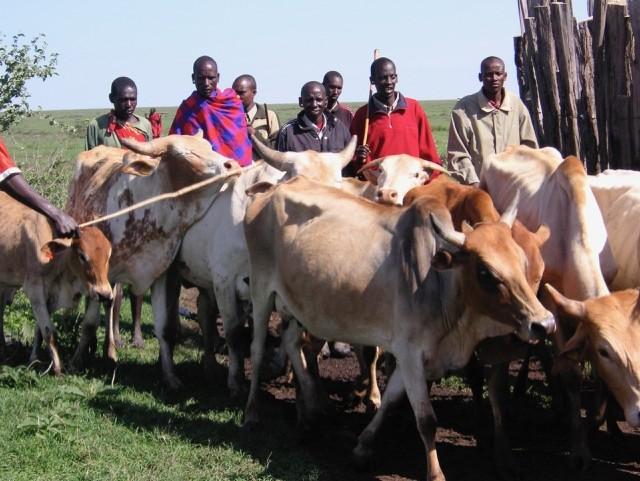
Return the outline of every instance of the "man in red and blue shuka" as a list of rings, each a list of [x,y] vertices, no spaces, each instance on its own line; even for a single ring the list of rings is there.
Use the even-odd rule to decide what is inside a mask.
[[[20,170],[14,163],[1,137],[0,138],[0,190],[4,191],[18,201],[33,209],[49,218],[53,223],[57,235],[64,237],[78,237],[78,226],[74,219],[54,206],[47,200],[37,193],[33,189],[26,181],[22,175]]]
[[[196,91],[183,101],[177,111],[170,129],[170,134],[196,135],[201,130],[205,139],[209,141],[214,151],[224,156],[236,160],[242,167],[252,163],[252,145],[247,133],[246,118],[242,103],[233,89],[221,90],[217,88],[219,77],[217,64],[211,57],[203,56],[194,61],[192,79],[196,87]]]

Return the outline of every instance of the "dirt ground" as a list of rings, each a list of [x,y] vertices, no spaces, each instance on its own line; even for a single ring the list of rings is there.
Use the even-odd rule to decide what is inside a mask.
[[[329,412],[322,424],[312,435],[302,433],[300,440],[322,467],[322,480],[385,481],[423,480],[426,467],[425,455],[408,401],[395,410],[386,421],[375,446],[373,464],[365,473],[354,470],[350,455],[359,434],[371,418],[362,403],[354,402],[351,391],[358,372],[356,357],[352,354],[344,359],[324,359],[319,362],[322,384],[330,399]],[[549,394],[538,362],[531,360],[528,391],[523,401],[510,404],[509,428],[513,451],[519,470],[517,479],[555,481],[575,480],[584,481],[616,481],[640,479],[640,429],[633,430],[624,422],[618,422],[622,436],[610,435],[603,426],[589,437],[594,462],[585,471],[574,471],[568,467],[568,428],[565,414],[544,406],[540,396]],[[492,460],[491,441],[486,436],[480,447],[475,439],[479,425],[487,433],[491,417],[488,400],[483,403],[481,420],[476,413],[469,388],[435,384],[431,391],[432,402],[438,418],[437,448],[441,466],[448,480],[492,481],[499,479]],[[266,402],[281,408],[286,422],[295,423],[295,388],[285,375],[264,384]],[[196,290],[184,290],[180,303],[195,312]],[[511,372],[512,384],[519,366],[513,362]],[[379,374],[380,385],[384,387],[385,376]],[[273,333],[277,322],[274,318],[270,329]],[[248,359],[246,365],[247,375],[250,368]]]

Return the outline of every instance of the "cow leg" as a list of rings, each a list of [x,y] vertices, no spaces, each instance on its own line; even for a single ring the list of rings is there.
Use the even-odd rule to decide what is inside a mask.
[[[4,313],[7,302],[6,299],[6,294],[4,290],[0,294],[0,362],[3,362],[6,357],[6,344],[4,332]]]
[[[31,302],[33,312],[40,330],[45,342],[48,347],[53,365],[53,373],[59,376],[62,372],[62,365],[57,348],[56,341],[55,329],[52,323],[46,304],[46,297],[43,286],[39,284],[27,284],[24,289],[27,296]]]
[[[215,292],[215,296],[222,319],[228,351],[229,369],[227,383],[230,394],[233,398],[238,398],[243,394],[244,374],[244,351],[243,346],[246,345],[243,338],[246,332],[244,328],[245,321],[244,316],[241,316],[242,309],[237,299],[235,285],[221,285],[217,282],[214,288]]]
[[[183,386],[175,372],[175,366],[173,360],[173,351],[177,339],[179,326],[179,314],[178,310],[180,286],[179,278],[172,266],[164,274],[154,281],[151,287],[151,298],[154,317],[154,331],[159,343],[160,352],[159,357],[162,373],[163,384],[170,390],[178,390]]]
[[[388,380],[386,388],[383,394],[380,406],[373,418],[359,436],[357,445],[354,449],[352,453],[356,467],[363,468],[370,464],[373,443],[382,424],[390,408],[394,407],[403,399],[405,392],[404,384],[401,373],[396,369]]]
[[[381,396],[377,380],[377,362],[379,355],[379,348],[372,346],[363,346],[353,345],[356,354],[361,374],[359,384],[366,385],[366,392],[363,401],[368,411],[375,411],[380,407],[381,401]]]
[[[143,295],[137,296],[130,292],[129,297],[131,306],[131,310],[133,326],[133,332],[132,345],[137,348],[144,348],[144,341],[142,333],[141,324],[142,311],[143,303],[144,298]]]
[[[445,478],[440,467],[436,450],[435,439],[437,423],[436,417],[430,401],[423,361],[422,353],[414,349],[413,356],[406,356],[402,363],[398,358],[398,369],[401,373],[407,395],[415,416],[418,430],[426,449],[427,461],[427,481],[444,481]]]
[[[473,353],[469,361],[464,369],[464,374],[467,383],[471,389],[474,402],[474,406],[476,438],[479,445],[482,445],[486,438],[483,410],[483,396],[484,374],[483,364],[478,358],[477,354]]]
[[[507,403],[508,389],[508,373],[509,363],[497,363],[489,367],[488,380],[488,393],[493,416],[494,434],[494,443],[493,448],[495,464],[502,479],[513,479],[517,477],[516,465],[512,455],[511,447],[505,427],[505,415]]]
[[[214,380],[217,379],[217,374],[224,370],[215,357],[217,344],[220,338],[216,323],[219,312],[215,300],[210,292],[205,289],[199,289],[199,293],[197,301],[197,317],[203,336],[203,364],[205,375],[208,379]]]
[[[323,410],[317,382],[318,378],[317,362],[313,366],[313,361],[309,364],[302,347],[303,341],[302,330],[295,319],[290,318],[287,327],[283,332],[282,342],[285,348],[287,354],[291,361],[293,370],[296,376],[296,380],[302,400],[303,410],[298,409],[298,425],[304,429],[310,428],[319,418]]]
[[[259,422],[258,403],[257,399],[260,385],[260,372],[264,355],[269,319],[274,306],[274,293],[266,291],[265,287],[256,285],[252,278],[251,294],[253,305],[253,339],[251,345],[251,361],[252,367],[250,388],[246,408],[245,406],[244,428],[252,428]]]
[[[103,303],[105,312],[105,335],[103,349],[103,356],[107,361],[111,363],[111,367],[115,369],[117,361],[117,352],[114,329],[114,322],[113,301],[108,301]]]
[[[89,352],[90,347],[94,346],[96,336],[96,332],[100,318],[100,303],[96,300],[87,298],[86,303],[85,314],[82,322],[80,340],[75,352],[71,360],[71,368],[75,371],[83,370],[84,362]]]
[[[563,358],[556,358],[556,364],[553,368],[560,378],[562,386],[564,386],[567,397],[570,423],[570,453],[569,460],[570,464],[573,469],[585,469],[591,464],[591,456],[587,441],[587,435],[581,414],[581,407],[580,388],[582,375],[580,367],[578,363],[572,360]]]
[[[123,300],[123,288],[121,283],[116,283],[113,289],[113,323],[114,341],[117,347],[122,347],[123,344],[120,332],[120,320],[121,308]]]

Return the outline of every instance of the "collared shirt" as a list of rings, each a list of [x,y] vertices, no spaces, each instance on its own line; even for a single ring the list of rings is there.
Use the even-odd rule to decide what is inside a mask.
[[[505,150],[508,145],[526,145],[533,148],[537,148],[538,144],[529,113],[526,107],[518,97],[510,92],[504,90],[502,103],[498,108],[494,107],[480,89],[479,92],[464,97],[454,106],[451,116],[448,143],[448,164],[457,179],[466,184],[479,182],[483,159],[490,155],[499,153]]]
[[[302,120],[307,128],[315,130],[317,136],[320,141],[322,141],[325,131],[327,124],[327,118],[325,114],[322,114],[323,120],[322,127],[318,127],[315,123],[308,118],[306,114],[302,116]]]
[[[351,123],[353,119],[353,114],[351,110],[346,107],[342,106],[338,101],[332,108],[327,110],[327,111],[333,115],[339,120],[343,122],[347,128],[350,128]]]
[[[247,123],[249,126],[255,117],[258,110],[258,106],[254,103],[254,105],[245,113],[247,121]]]

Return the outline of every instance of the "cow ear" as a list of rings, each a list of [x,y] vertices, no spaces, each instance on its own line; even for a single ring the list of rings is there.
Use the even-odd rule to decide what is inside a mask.
[[[374,185],[378,185],[378,177],[381,171],[377,170],[367,169],[362,171],[362,173],[366,180],[370,182],[370,183]]]
[[[560,354],[561,358],[577,362],[581,362],[584,358],[588,340],[586,333],[584,324],[580,324],[572,337],[568,340]]]
[[[46,262],[47,263],[51,262],[58,255],[66,249],[70,247],[71,244],[69,240],[61,239],[54,239],[49,241],[42,246],[40,250]]]
[[[246,189],[245,193],[250,197],[251,197],[257,194],[263,193],[267,191],[272,188],[275,184],[269,182],[263,181],[264,182],[259,182],[250,186],[250,187]]]
[[[121,170],[123,173],[138,176],[148,176],[152,174],[158,166],[161,158],[156,158],[143,156],[130,152],[128,152],[123,159],[124,163]]]
[[[551,233],[550,228],[546,225],[542,224],[539,228],[534,234],[539,247],[540,247],[545,244],[545,243],[549,238]]]
[[[431,261],[431,265],[434,269],[438,271],[442,271],[450,269],[455,267],[461,264],[464,254],[465,253],[460,252],[452,253],[445,249],[441,249],[436,252],[433,257]]]

